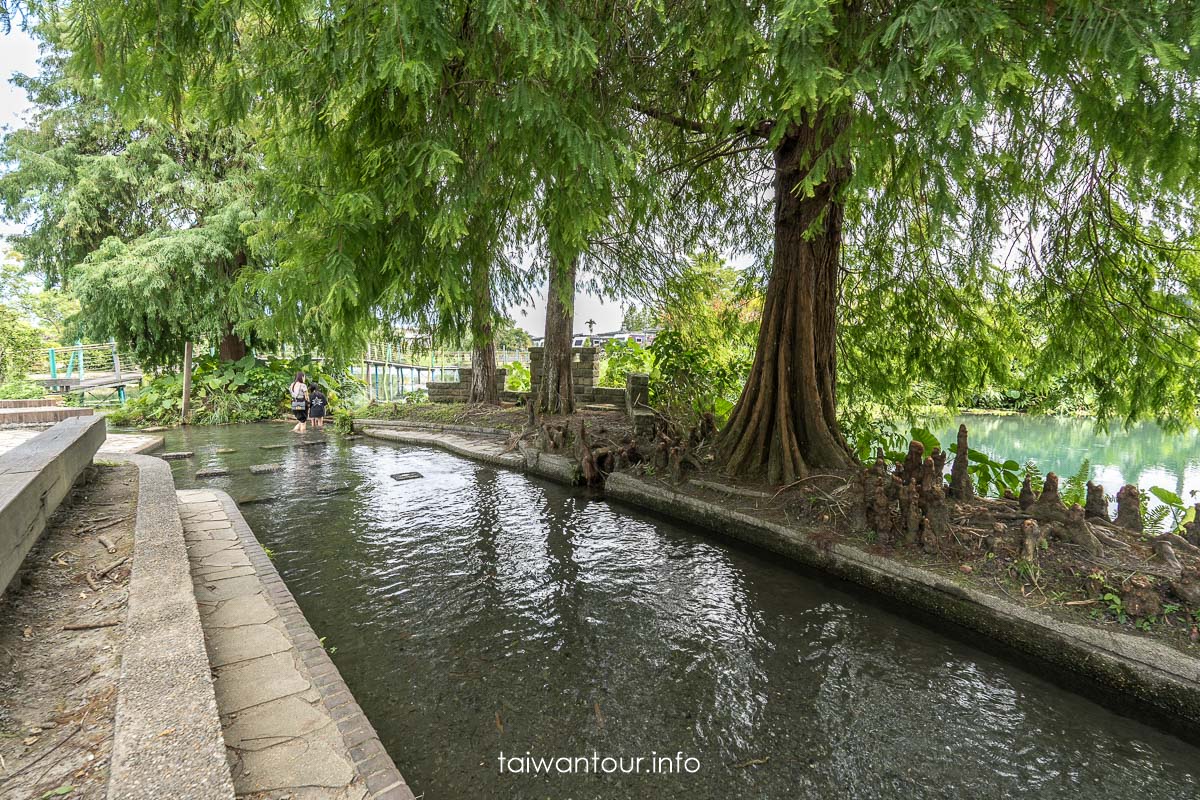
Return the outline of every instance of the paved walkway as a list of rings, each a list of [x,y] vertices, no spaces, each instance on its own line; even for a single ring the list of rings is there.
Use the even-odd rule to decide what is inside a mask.
[[[120,453],[125,454],[142,453],[161,445],[163,437],[143,434],[120,434],[108,433],[100,449],[101,453]],[[9,428],[0,430],[0,454],[10,450],[42,433],[44,429],[30,428]]]
[[[214,678],[215,692],[236,792],[239,797],[306,800],[412,800],[413,796],[288,591],[228,496],[214,490],[177,491],[198,606]]]

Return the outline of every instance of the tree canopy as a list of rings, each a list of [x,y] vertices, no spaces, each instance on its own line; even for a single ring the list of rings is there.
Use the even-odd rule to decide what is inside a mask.
[[[1068,379],[1093,388],[1102,420],[1151,416],[1173,424],[1195,423],[1200,337],[1200,271],[1195,256],[1200,160],[1199,17],[1188,2],[1057,2],[762,0],[746,3],[475,4],[467,1],[310,4],[289,0],[264,8],[227,0],[172,4],[82,0],[55,9],[70,22],[72,63],[79,75],[99,75],[113,100],[138,111],[254,126],[273,203],[251,243],[275,256],[256,280],[279,323],[320,313],[337,331],[393,312],[460,329],[494,324],[495,306],[518,297],[540,272],[530,265],[628,259],[635,275],[703,245],[753,255],[764,287],[762,323],[750,378],[723,434],[722,455],[731,471],[782,480],[854,462],[837,422],[848,403],[905,403],[917,382],[933,382],[958,399],[1020,365],[1035,380]]]
[[[64,73],[62,57],[53,52],[44,57],[42,74],[17,78],[35,105],[32,124],[6,134],[0,142],[0,158],[10,166],[0,177],[0,213],[8,220],[27,223],[26,231],[11,238],[28,271],[44,276],[51,285],[67,286],[86,311],[69,320],[75,334],[95,340],[114,339],[148,365],[175,363],[187,340],[220,342],[225,358],[240,358],[246,350],[234,328],[261,315],[235,287],[235,277],[249,262],[244,226],[255,217],[255,187],[260,167],[248,138],[237,130],[198,122],[170,125],[145,118],[134,123],[121,119],[86,80],[77,80]],[[54,29],[44,28],[43,33],[54,42]]]

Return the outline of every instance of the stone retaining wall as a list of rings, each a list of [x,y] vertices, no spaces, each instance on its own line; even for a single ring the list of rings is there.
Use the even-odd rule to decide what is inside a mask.
[[[15,408],[36,408],[62,405],[62,396],[47,396],[47,397],[28,399],[8,399],[0,400],[0,409]]]
[[[473,374],[473,369],[469,367],[461,367],[458,371],[458,381],[431,381],[426,384],[430,402],[445,403],[466,403]],[[503,393],[507,373],[507,369],[497,368],[496,374],[497,391]]]
[[[0,456],[0,594],[4,591],[44,529],[47,521],[105,440],[105,424],[102,416],[69,418]]]

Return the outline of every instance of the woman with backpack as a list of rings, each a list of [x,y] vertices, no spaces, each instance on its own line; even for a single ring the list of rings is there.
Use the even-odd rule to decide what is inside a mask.
[[[308,413],[308,391],[304,373],[301,371],[296,373],[294,380],[289,389],[291,409],[298,423],[291,430],[296,433],[301,433],[305,431]]]

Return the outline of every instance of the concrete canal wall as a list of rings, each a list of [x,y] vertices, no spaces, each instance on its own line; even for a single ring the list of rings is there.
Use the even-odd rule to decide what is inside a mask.
[[[100,416],[82,416],[64,420],[19,446],[0,455],[0,594],[5,590],[45,528],[46,523],[105,440],[105,421]]]

